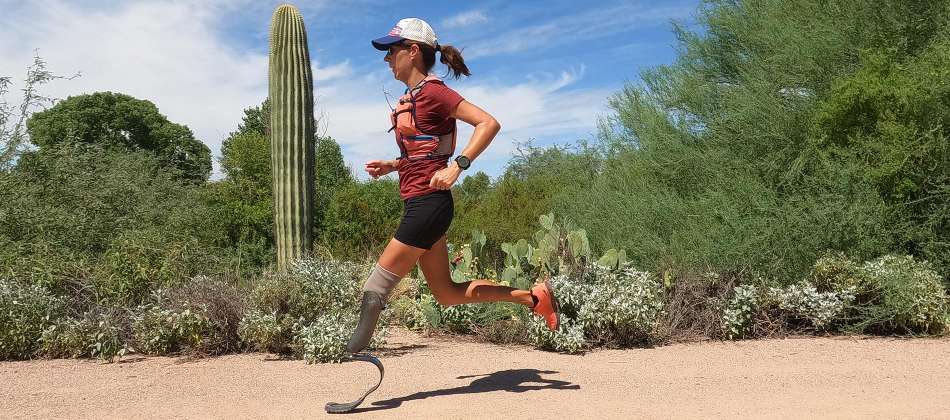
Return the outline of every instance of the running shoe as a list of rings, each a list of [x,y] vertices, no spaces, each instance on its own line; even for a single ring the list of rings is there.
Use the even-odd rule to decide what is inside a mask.
[[[531,309],[533,313],[542,317],[545,321],[549,329],[553,331],[558,329],[559,323],[559,319],[558,315],[559,307],[558,303],[554,295],[550,281],[545,275],[545,280],[537,284],[531,288],[531,294],[537,299],[537,303]]]

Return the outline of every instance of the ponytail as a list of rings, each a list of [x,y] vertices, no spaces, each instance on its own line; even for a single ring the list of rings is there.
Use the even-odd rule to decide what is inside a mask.
[[[449,71],[455,79],[459,79],[462,75],[467,76],[471,76],[470,72],[465,63],[460,51],[452,46],[446,45],[441,45],[437,47],[441,54],[440,62],[449,67]]]
[[[441,52],[440,62],[444,64],[448,67],[449,71],[446,76],[451,74],[453,78],[458,79],[463,76],[470,76],[471,74],[465,63],[460,51],[453,46],[445,45],[438,45],[434,48],[427,44],[414,41],[404,41],[408,45],[418,45],[423,55],[423,63],[425,67],[425,72],[429,73],[435,64],[435,56],[436,52]]]

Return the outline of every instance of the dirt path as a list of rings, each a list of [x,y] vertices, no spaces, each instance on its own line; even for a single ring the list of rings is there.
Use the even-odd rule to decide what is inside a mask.
[[[594,418],[812,418],[817,417],[950,418],[950,339],[815,338],[686,344],[647,349],[596,351],[583,356],[558,355],[522,347],[506,347],[394,332],[381,358],[388,372],[382,387],[369,397],[359,413],[345,416],[363,418],[530,418],[553,419]],[[326,401],[344,401],[354,398],[374,381],[375,368],[366,363],[307,365],[300,361],[275,360],[268,354],[245,354],[198,360],[175,358],[127,358],[120,364],[67,360],[0,363],[0,418],[320,418]]]

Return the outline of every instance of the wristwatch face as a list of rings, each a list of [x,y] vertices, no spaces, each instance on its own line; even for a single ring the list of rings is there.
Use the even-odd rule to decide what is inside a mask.
[[[459,167],[464,170],[469,168],[470,164],[470,160],[466,157],[462,155],[459,155],[455,160]]]

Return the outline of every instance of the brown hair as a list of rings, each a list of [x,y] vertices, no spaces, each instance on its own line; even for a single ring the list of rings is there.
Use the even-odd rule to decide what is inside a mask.
[[[454,79],[458,79],[462,76],[470,76],[471,74],[465,63],[460,51],[454,47],[449,45],[439,45],[437,51],[441,53],[440,62],[448,67],[447,77],[450,73]],[[423,55],[423,63],[427,74],[435,66],[435,55],[437,50],[431,46],[422,42],[405,41],[405,45],[418,45]]]

